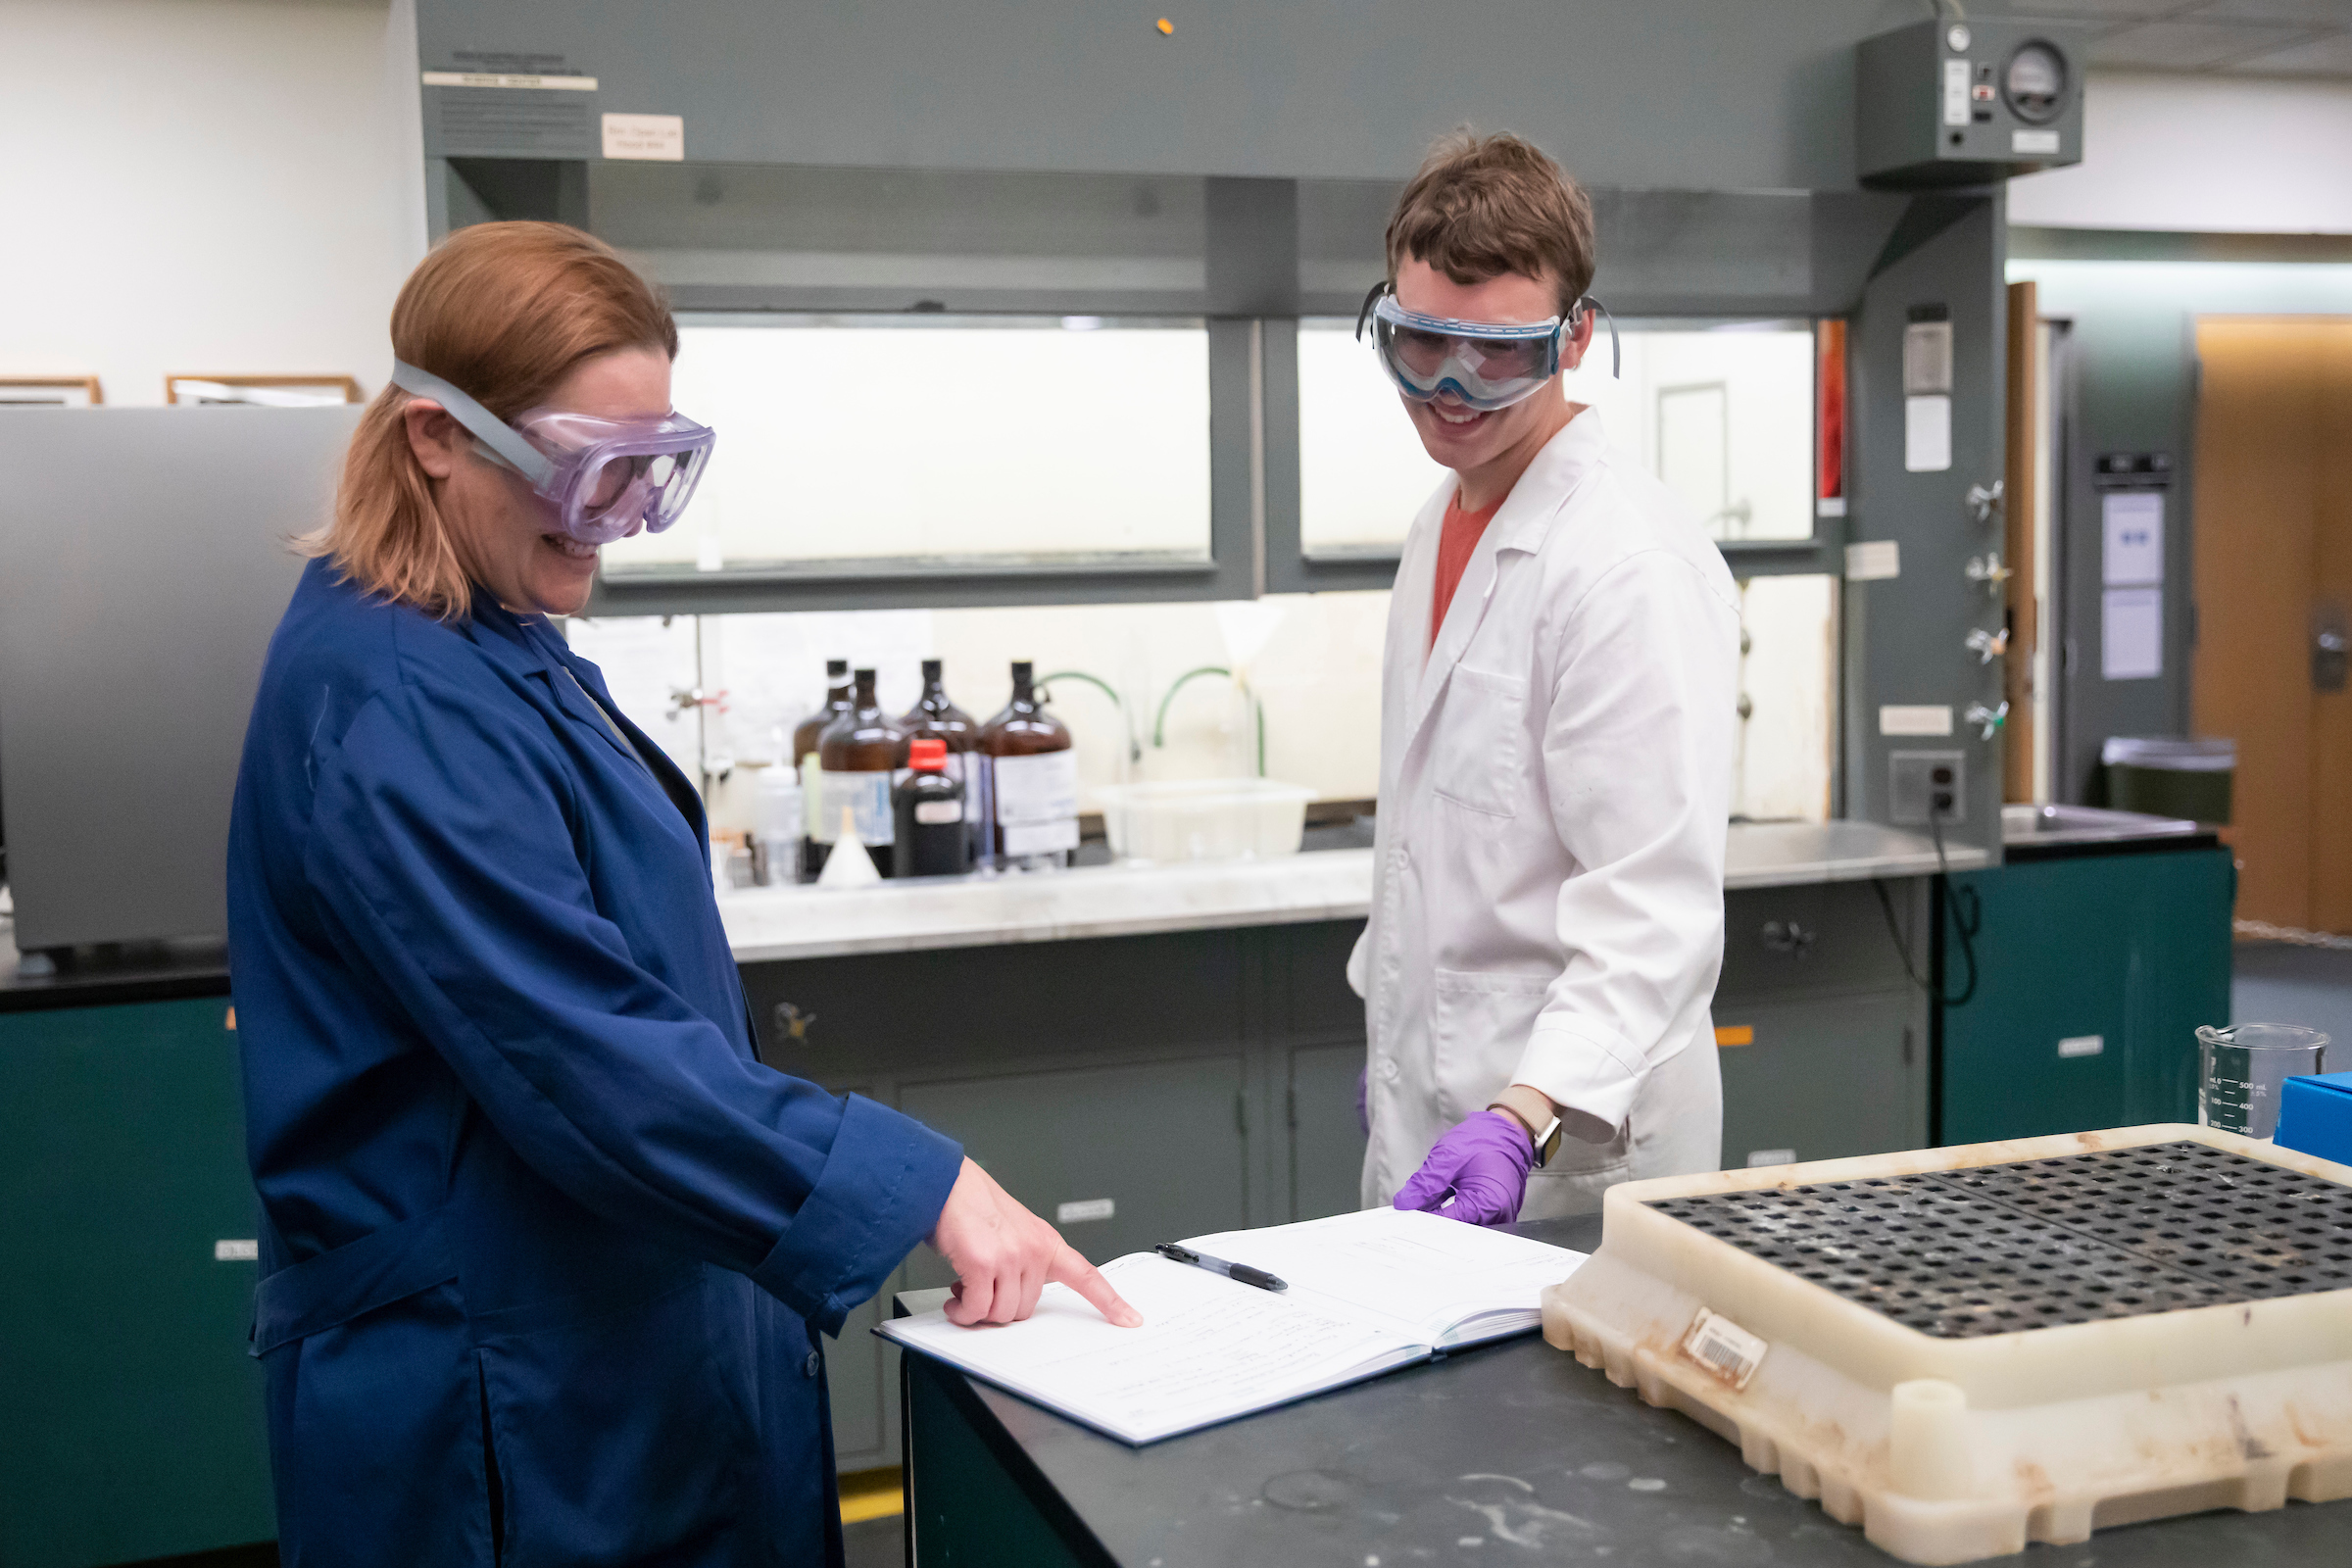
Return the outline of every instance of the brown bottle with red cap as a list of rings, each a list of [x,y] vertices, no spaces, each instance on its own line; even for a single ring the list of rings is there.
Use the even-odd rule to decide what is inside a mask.
[[[893,872],[897,877],[961,875],[971,868],[971,840],[965,820],[965,791],[962,783],[946,772],[950,756],[944,738],[919,736],[909,742],[908,772],[893,789],[894,838],[892,847]]]

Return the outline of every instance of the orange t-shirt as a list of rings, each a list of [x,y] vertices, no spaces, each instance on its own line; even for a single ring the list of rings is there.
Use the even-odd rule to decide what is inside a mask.
[[[1466,566],[1490,521],[1508,495],[1476,512],[1463,512],[1458,489],[1445,512],[1438,550],[1429,641],[1433,648]]]

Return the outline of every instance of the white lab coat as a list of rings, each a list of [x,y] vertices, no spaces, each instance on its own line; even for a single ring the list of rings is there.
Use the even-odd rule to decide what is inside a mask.
[[[1372,913],[1348,969],[1367,1007],[1371,1134],[1361,1188],[1366,1205],[1388,1202],[1446,1131],[1520,1081],[1615,1131],[1605,1144],[1566,1139],[1549,1166],[1531,1177],[1524,1218],[1593,1210],[1614,1181],[1718,1168],[1722,1100],[1709,1008],[1724,946],[1723,878],[1736,721],[1739,612],[1728,567],[1680,501],[1607,441],[1596,412],[1581,411],[1538,455],[1487,528],[1463,574],[1434,647],[1428,642],[1438,544],[1451,479],[1421,509],[1405,543],[1388,620],[1383,681],[1381,771]]]

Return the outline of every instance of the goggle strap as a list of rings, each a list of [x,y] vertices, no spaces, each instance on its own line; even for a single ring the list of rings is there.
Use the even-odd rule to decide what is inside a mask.
[[[1621,345],[1613,317],[1605,305],[1596,298],[1588,294],[1579,303],[1580,309],[1588,307],[1598,312],[1607,323],[1611,340],[1612,352],[1612,379],[1621,379]]]
[[[1359,341],[1378,302],[1391,288],[1391,284],[1383,280],[1368,291],[1359,310],[1354,336]]]
[[[391,379],[394,384],[415,395],[433,399],[499,458],[536,486],[546,484],[554,474],[554,464],[512,427],[492,414],[469,395],[444,379],[395,359]]]

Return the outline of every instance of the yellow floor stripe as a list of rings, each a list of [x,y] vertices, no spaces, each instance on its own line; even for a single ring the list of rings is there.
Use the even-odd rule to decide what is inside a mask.
[[[892,1468],[845,1474],[839,1477],[841,1519],[846,1526],[898,1515],[904,1510],[902,1469]]]

